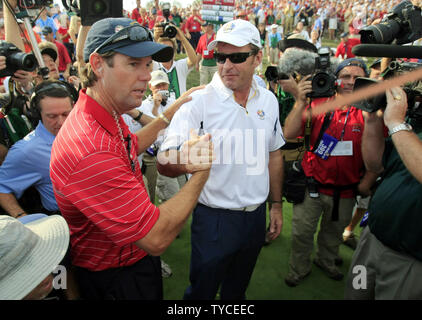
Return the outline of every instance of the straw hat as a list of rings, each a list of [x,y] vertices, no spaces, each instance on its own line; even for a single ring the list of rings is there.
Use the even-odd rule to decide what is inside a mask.
[[[58,215],[49,216],[43,215],[38,215],[39,219],[35,220],[33,219],[35,215],[29,215],[25,224],[18,220],[9,216],[0,216],[0,300],[19,300],[23,298],[27,295],[45,279],[56,267],[61,261],[65,255],[69,244],[69,228],[64,218]]]

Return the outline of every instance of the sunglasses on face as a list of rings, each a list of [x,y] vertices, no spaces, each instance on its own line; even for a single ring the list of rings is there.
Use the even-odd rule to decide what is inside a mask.
[[[249,52],[241,52],[229,54],[218,53],[214,53],[214,57],[216,58],[217,63],[221,64],[225,64],[227,57],[232,63],[236,64],[239,64],[245,62],[248,57],[253,55],[257,55],[255,51],[251,51]]]
[[[129,39],[132,41],[142,42],[145,41],[153,41],[153,37],[150,31],[142,26],[138,25],[133,25],[122,29],[106,40],[99,46],[93,52],[98,52],[105,47],[124,40]]]

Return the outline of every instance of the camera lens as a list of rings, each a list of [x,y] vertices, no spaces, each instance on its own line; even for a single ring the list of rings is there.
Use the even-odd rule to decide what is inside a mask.
[[[10,60],[10,64],[15,66],[16,70],[19,70],[32,71],[36,68],[38,64],[36,59],[34,55],[32,54],[28,54],[20,52],[19,52],[11,54],[8,58],[9,62]]]
[[[168,24],[164,27],[163,36],[165,37],[172,38],[176,37],[177,33],[177,31],[175,27]]]

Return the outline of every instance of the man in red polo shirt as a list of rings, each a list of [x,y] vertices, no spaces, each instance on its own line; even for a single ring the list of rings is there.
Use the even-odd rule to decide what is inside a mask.
[[[71,230],[71,258],[76,270],[76,276],[82,299],[162,299],[162,289],[161,266],[159,257],[179,233],[194,207],[208,176],[212,157],[210,135],[198,136],[192,133],[190,142],[182,146],[182,150],[189,151],[185,166],[193,176],[174,197],[157,207],[150,202],[143,180],[137,156],[148,148],[157,138],[158,132],[166,127],[179,106],[189,100],[188,92],[154,120],[135,134],[130,132],[121,115],[140,105],[149,84],[151,60],[164,61],[171,59],[173,55],[172,48],[153,42],[150,31],[128,18],[107,18],[94,23],[87,34],[84,50],[84,58],[87,68],[82,75],[85,89],[80,92],[79,99],[53,144],[50,167],[51,178],[58,205]],[[142,114],[138,114],[136,121],[142,121]]]
[[[330,113],[313,116],[310,138],[311,151],[306,151],[303,157],[302,164],[303,170],[307,178],[308,185],[303,203],[293,205],[292,232],[292,244],[289,265],[289,272],[285,279],[287,286],[297,286],[311,271],[311,255],[313,250],[314,238],[318,223],[321,217],[321,225],[318,237],[318,250],[313,263],[320,268],[332,279],[338,281],[342,280],[343,275],[334,264],[342,239],[343,230],[350,222],[355,201],[356,191],[363,195],[367,195],[377,175],[365,170],[361,150],[361,145],[364,123],[362,111],[352,106],[345,106]],[[285,137],[289,139],[304,135],[305,121],[303,117],[304,111],[308,108],[306,94],[312,91],[311,81],[304,78],[299,85],[300,89],[295,96],[296,103],[286,119],[284,130]],[[338,89],[339,94],[352,93],[355,78],[369,76],[364,62],[359,59],[353,58],[345,60],[337,66],[336,75],[342,84]],[[309,108],[318,108],[319,101],[314,101]],[[323,133],[319,142],[316,140]],[[327,129],[322,130],[323,124]]]
[[[199,10],[197,8],[193,8],[192,11],[192,15],[187,19],[185,27],[188,31],[190,35],[190,39],[189,40],[193,48],[196,49],[199,39],[201,35],[201,28],[204,23],[202,19],[199,14]]]
[[[352,53],[352,48],[357,45],[361,43],[359,38],[349,38],[349,32],[345,32],[341,34],[341,41],[336,50],[335,57],[337,57],[341,56],[342,59],[352,58],[356,56]]]
[[[200,38],[196,49],[197,57],[197,64],[199,65],[200,81],[200,85],[205,85],[209,83],[217,69],[217,65],[216,60],[214,57],[214,50],[208,50],[208,44],[215,39],[214,24],[205,22],[205,33]]]

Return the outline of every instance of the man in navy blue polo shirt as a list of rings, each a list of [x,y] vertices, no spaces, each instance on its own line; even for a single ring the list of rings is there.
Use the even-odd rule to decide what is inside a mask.
[[[25,210],[21,206],[18,201],[26,190],[32,186],[36,188],[40,195],[42,205],[47,213],[59,211],[55,198],[50,178],[49,168],[51,149],[54,139],[69,113],[72,109],[74,103],[68,90],[62,82],[54,81],[45,81],[36,87],[31,98],[31,113],[40,120],[35,130],[30,133],[24,138],[13,145],[0,168],[0,204],[7,213],[12,216],[17,218],[26,214]]]

